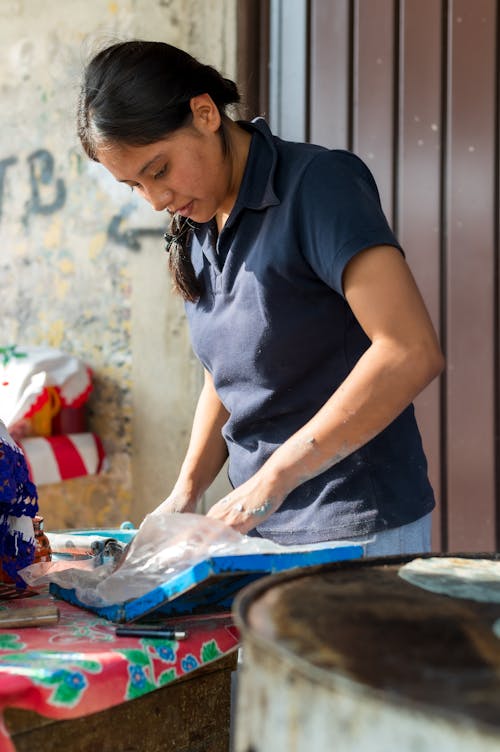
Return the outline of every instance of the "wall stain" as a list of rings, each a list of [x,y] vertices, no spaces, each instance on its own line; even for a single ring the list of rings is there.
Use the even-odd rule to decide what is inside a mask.
[[[44,237],[44,246],[47,248],[56,248],[60,246],[62,233],[62,221],[59,217],[50,224]]]

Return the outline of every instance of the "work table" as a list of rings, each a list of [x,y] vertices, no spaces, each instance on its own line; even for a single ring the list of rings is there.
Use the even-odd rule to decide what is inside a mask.
[[[74,752],[82,752],[96,748],[137,750],[143,752],[196,750],[193,741],[213,735],[214,743],[200,748],[221,752],[228,749],[229,729],[230,676],[235,667],[239,636],[229,613],[179,617],[169,622],[189,632],[186,640],[175,640],[116,636],[114,623],[63,601],[56,601],[60,614],[60,621],[52,626],[0,629],[0,707],[6,724],[0,730],[0,750],[6,752],[38,749],[47,752],[61,745]],[[55,603],[51,595],[44,593],[28,598],[0,602],[0,610]],[[71,747],[62,743],[71,738]]]

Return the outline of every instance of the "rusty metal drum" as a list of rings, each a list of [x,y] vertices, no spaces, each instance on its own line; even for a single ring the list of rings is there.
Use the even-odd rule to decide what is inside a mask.
[[[234,617],[242,635],[243,657],[238,680],[235,752],[409,752],[500,752],[500,641],[492,627],[500,618],[500,603],[482,602],[431,592],[401,579],[400,567],[415,557],[392,557],[336,563],[267,577],[244,589],[233,604]],[[492,562],[497,556],[486,555]]]

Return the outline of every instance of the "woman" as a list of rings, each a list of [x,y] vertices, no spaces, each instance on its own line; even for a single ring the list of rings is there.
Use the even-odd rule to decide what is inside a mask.
[[[148,201],[154,209],[172,214],[167,243],[174,288],[184,297],[193,346],[205,369],[205,380],[195,414],[191,440],[176,484],[162,507],[167,511],[192,511],[229,456],[229,478],[235,489],[207,512],[243,533],[264,536],[285,544],[372,536],[381,551],[390,533],[389,552],[427,548],[434,500],[411,401],[444,367],[434,330],[398,243],[382,212],[376,185],[367,167],[353,153],[285,142],[273,136],[262,118],[250,123],[230,120],[225,109],[240,100],[236,85],[182,51],[164,43],[133,41],[113,45],[97,54],[86,68],[79,102],[78,133],[86,153]],[[423,542],[404,542],[416,529]]]
[[[17,572],[31,564],[35,555],[35,542],[33,520],[38,510],[36,486],[29,480],[28,468],[23,453],[10,436],[4,423],[0,419],[0,582],[14,582],[19,589],[24,589],[26,585]]]

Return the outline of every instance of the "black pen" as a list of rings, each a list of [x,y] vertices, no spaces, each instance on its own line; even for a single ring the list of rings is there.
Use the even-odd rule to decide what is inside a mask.
[[[131,637],[145,637],[163,639],[176,640],[178,641],[186,639],[188,635],[188,631],[172,630],[159,628],[143,627],[139,625],[135,627],[131,626],[116,627],[115,632],[116,636]]]

